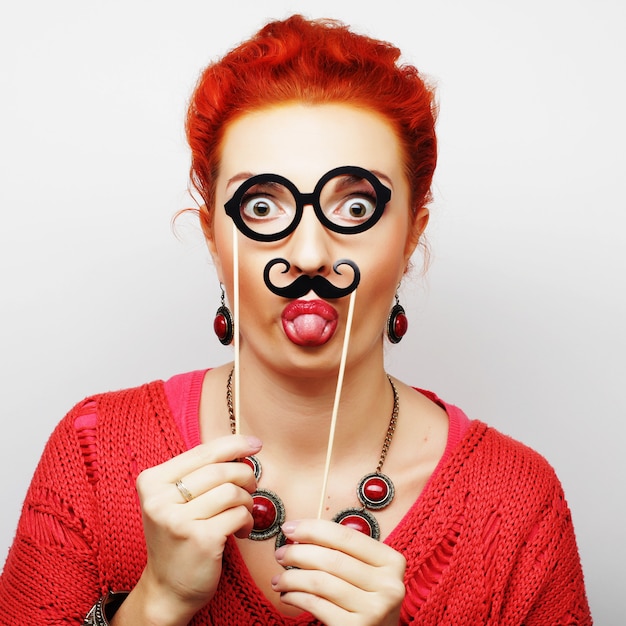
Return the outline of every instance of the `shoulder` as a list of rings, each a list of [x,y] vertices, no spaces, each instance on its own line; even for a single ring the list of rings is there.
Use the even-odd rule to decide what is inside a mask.
[[[167,407],[167,400],[165,392],[165,383],[161,380],[156,380],[138,386],[104,392],[87,396],[73,406],[57,426],[57,430],[75,429],[102,424],[104,420],[113,423],[123,423],[130,418],[147,413],[163,412]]]
[[[156,381],[135,388],[109,392],[86,397],[75,405],[57,425],[49,437],[31,482],[27,496],[27,506],[34,509],[47,508],[61,511],[60,516],[73,519],[75,515],[65,510],[69,502],[74,513],[80,511],[86,520],[94,507],[93,496],[102,476],[111,471],[111,467],[121,459],[123,471],[116,472],[120,475],[133,474],[128,469],[151,463],[152,458],[166,456],[162,448],[175,449],[174,436],[170,437],[172,445],[156,443],[157,435],[151,435],[147,429],[158,432],[153,426],[157,422],[167,423],[162,382]]]
[[[157,463],[183,451],[184,445],[167,399],[165,384],[162,380],[156,380],[138,386],[91,395],[78,402],[59,423],[49,438],[42,460],[65,458],[74,460],[85,467],[90,481],[95,481],[109,463],[123,460],[139,470]]]
[[[447,479],[457,484],[475,506],[495,507],[511,515],[524,517],[550,509],[563,509],[564,497],[560,481],[554,469],[547,459],[534,449],[482,422],[474,420],[452,453],[446,467]]]
[[[480,421],[472,420],[466,432],[418,501],[417,510],[426,518],[424,525],[435,524],[452,532],[466,533],[468,542],[481,546],[487,537],[497,538],[497,544],[511,556],[532,539],[540,552],[571,526],[571,517],[561,484],[551,464],[535,450]]]
[[[534,449],[479,420],[470,419],[461,408],[443,400],[433,392],[417,388],[415,389],[443,408],[448,416],[449,428],[447,458],[456,471],[461,464],[468,471],[479,472],[483,478],[489,477],[490,481],[499,482],[512,474],[518,481],[526,479],[533,481],[540,477],[551,483],[558,480],[552,467],[546,458]]]
[[[490,483],[498,483],[505,480],[507,476],[514,476],[518,486],[528,480],[532,482],[540,477],[551,483],[558,482],[554,470],[545,457],[527,445],[509,436],[481,421],[470,419],[461,408],[445,401],[432,392],[415,388],[419,392],[444,409],[448,417],[448,440],[443,461],[448,463],[454,472],[459,471],[459,466],[463,466],[462,476],[475,474],[484,480],[488,477]]]
[[[555,472],[546,458],[534,449],[494,428],[479,421],[472,421],[472,425],[467,434],[470,442],[476,446],[476,455],[482,464],[490,467],[499,472],[514,469],[524,475],[534,476],[543,475],[550,480],[555,479]]]

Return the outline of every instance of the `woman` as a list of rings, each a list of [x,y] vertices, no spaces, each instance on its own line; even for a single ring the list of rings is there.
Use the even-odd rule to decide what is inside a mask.
[[[0,583],[1,623],[174,624],[591,624],[571,519],[558,481],[545,459],[435,397],[387,376],[383,360],[384,336],[397,343],[406,331],[406,316],[396,292],[428,221],[429,191],[436,160],[433,95],[414,68],[397,65],[399,50],[330,22],[310,22],[298,16],[269,25],[204,72],[193,95],[187,120],[192,180],[203,201],[199,216],[225,294],[214,324],[220,342],[235,344],[235,363],[85,400],[70,412],[51,438],[29,490],[17,534]]]

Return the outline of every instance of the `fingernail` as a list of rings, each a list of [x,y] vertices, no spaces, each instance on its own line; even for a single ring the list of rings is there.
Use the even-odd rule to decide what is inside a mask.
[[[262,441],[258,438],[254,436],[247,436],[246,438],[251,448],[253,448],[257,450],[260,450],[262,446]]]
[[[272,587],[276,587],[276,586],[278,583],[280,576],[278,575],[276,575],[271,578],[271,583]]]
[[[297,527],[299,523],[299,521],[286,521],[281,527],[282,530],[284,534],[288,536],[288,535],[293,534]]]
[[[286,550],[285,546],[280,546],[275,552],[275,559],[280,562],[283,558]]]

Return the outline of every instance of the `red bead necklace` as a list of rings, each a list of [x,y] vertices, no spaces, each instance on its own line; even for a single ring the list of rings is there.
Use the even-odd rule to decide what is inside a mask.
[[[399,396],[391,377],[386,375],[393,390],[393,408],[376,470],[362,477],[357,486],[356,493],[361,506],[347,508],[334,515],[333,521],[353,528],[377,540],[381,539],[378,521],[370,511],[383,509],[391,503],[395,492],[393,483],[389,477],[381,472],[395,431],[399,412]],[[249,538],[253,540],[265,540],[277,535],[276,546],[285,544],[285,538],[280,529],[285,520],[285,509],[281,498],[274,492],[265,488],[258,488],[253,494],[253,513],[254,525]],[[236,427],[232,394],[232,381],[233,371],[231,370],[227,383],[227,392],[226,396],[231,430],[235,435]],[[262,465],[256,456],[249,456],[242,460],[252,468],[257,481],[261,479]]]

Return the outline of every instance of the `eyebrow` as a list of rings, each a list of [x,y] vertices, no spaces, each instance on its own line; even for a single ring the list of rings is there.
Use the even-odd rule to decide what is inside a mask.
[[[378,170],[370,170],[376,177],[386,182],[393,191],[394,187],[392,182],[390,178],[386,175]]]
[[[232,184],[247,180],[255,175],[254,173],[245,171],[247,172],[240,172],[234,175],[234,176],[227,180],[226,187],[227,188]]]
[[[226,188],[235,183],[242,182],[256,175],[256,174],[248,171],[244,171],[236,174],[232,177],[227,180]],[[368,170],[372,173],[378,178],[385,181],[390,187],[393,191],[394,186],[390,178],[386,175],[378,170]]]

